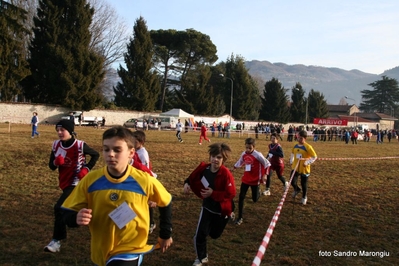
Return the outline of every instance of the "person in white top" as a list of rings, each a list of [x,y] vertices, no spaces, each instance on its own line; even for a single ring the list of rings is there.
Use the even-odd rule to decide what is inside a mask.
[[[35,138],[34,137],[36,134],[39,138],[39,132],[38,134],[37,129],[39,121],[39,120],[37,112],[33,112],[33,116],[31,120],[32,130],[31,138]]]
[[[183,142],[182,137],[181,139],[181,134],[183,126],[183,125],[180,120],[179,118],[178,121],[176,124],[176,128],[177,132],[176,131],[176,136],[179,142]]]

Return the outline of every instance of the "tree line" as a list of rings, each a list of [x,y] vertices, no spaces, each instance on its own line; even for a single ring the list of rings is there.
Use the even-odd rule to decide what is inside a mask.
[[[276,77],[266,82],[249,74],[243,56],[231,54],[225,61],[217,63],[217,48],[212,42],[209,36],[193,29],[181,31],[172,29],[148,30],[144,17],[136,18],[132,36],[128,36],[125,25],[119,22],[114,10],[102,0],[66,0],[12,1],[0,0],[0,37],[4,45],[0,46],[1,59],[0,70],[0,101],[27,101],[36,103],[55,104],[78,110],[87,111],[96,108],[120,108],[139,111],[165,111],[172,108],[180,108],[197,115],[218,116],[232,112],[233,118],[241,120],[257,120],[274,121],[282,123],[293,122],[312,122],[314,118],[328,118],[327,103],[323,94],[310,88],[305,90],[299,82],[289,89],[284,88]],[[399,100],[398,81],[383,76],[382,80],[369,84],[374,89],[362,91],[365,101],[359,105],[364,111],[392,109]],[[105,75],[113,63],[117,62],[122,57],[125,65],[119,65],[117,72],[121,81],[112,88],[115,96],[111,101],[103,95],[110,85]]]

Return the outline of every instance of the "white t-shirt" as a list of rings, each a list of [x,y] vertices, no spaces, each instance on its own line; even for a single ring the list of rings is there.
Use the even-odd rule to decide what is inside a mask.
[[[182,131],[182,123],[180,122],[179,121],[176,125],[177,132],[178,131]]]

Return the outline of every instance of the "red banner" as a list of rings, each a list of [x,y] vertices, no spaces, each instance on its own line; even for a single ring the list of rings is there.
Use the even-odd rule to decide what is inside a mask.
[[[339,126],[346,126],[348,124],[348,120],[344,119],[330,119],[318,118],[314,118],[313,123],[316,124],[322,125]]]

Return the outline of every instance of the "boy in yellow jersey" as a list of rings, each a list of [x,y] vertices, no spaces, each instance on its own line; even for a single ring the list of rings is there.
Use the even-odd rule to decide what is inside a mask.
[[[305,130],[299,132],[297,140],[299,142],[293,147],[290,159],[290,163],[292,166],[292,172],[295,171],[294,176],[292,181],[292,185],[294,188],[293,197],[295,198],[296,195],[301,192],[301,189],[297,186],[298,177],[301,176],[302,197],[301,203],[306,206],[307,200],[307,182],[310,175],[310,165],[318,158],[312,146],[306,142],[307,134]],[[299,160],[298,168],[295,170],[298,160]]]
[[[68,226],[73,227],[81,225],[88,225],[91,233],[91,259],[98,266],[140,266],[143,259],[143,254],[150,252],[156,247],[147,244],[148,238],[148,229],[150,225],[148,200],[155,202],[159,208],[160,216],[160,231],[158,239],[158,244],[163,253],[174,243],[171,237],[172,226],[171,221],[171,205],[172,197],[160,182],[145,172],[136,169],[129,164],[135,153],[134,145],[135,140],[130,131],[122,126],[115,126],[103,132],[103,156],[106,164],[103,168],[90,172],[77,186],[61,207],[65,208],[64,220]]]

